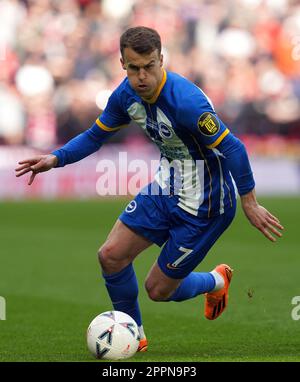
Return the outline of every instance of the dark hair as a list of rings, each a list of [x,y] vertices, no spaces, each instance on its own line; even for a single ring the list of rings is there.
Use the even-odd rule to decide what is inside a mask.
[[[120,38],[120,50],[123,57],[124,48],[129,48],[133,49],[136,53],[143,54],[147,54],[153,52],[156,48],[160,56],[161,52],[161,40],[160,36],[156,30],[142,26],[136,27],[130,28],[123,33]]]

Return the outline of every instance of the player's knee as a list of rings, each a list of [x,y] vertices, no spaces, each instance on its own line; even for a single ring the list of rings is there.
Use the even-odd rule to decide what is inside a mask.
[[[153,289],[148,292],[148,294],[149,298],[153,301],[159,302],[160,301],[164,301],[168,299],[168,294],[158,289]]]
[[[156,301],[156,302],[160,301],[164,301],[168,299],[169,295],[166,291],[157,286],[150,286],[146,281],[145,286],[145,288],[147,292],[148,296],[152,301]]]
[[[118,260],[115,255],[115,246],[110,243],[106,243],[99,249],[98,254],[98,259],[100,264],[104,271],[105,270],[109,270],[113,269],[114,270],[120,266],[120,262]]]

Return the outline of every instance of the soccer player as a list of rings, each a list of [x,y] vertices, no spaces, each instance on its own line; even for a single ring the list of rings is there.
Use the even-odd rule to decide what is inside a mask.
[[[143,189],[128,205],[115,224],[106,241],[99,250],[99,258],[106,287],[115,310],[124,311],[133,317],[139,326],[141,339],[139,350],[146,351],[148,344],[144,333],[138,299],[138,284],[132,263],[137,255],[154,243],[162,247],[160,254],[150,270],[145,282],[145,287],[150,298],[155,301],[183,301],[204,293],[205,299],[204,315],[207,319],[214,320],[223,312],[227,305],[229,287],[232,275],[231,266],[222,263],[210,272],[193,272],[194,268],[200,263],[213,245],[231,223],[235,215],[236,207],[235,184],[240,196],[242,208],[249,221],[271,241],[276,241],[275,236],[281,237],[282,226],[279,220],[257,202],[255,194],[255,183],[245,147],[230,131],[218,117],[210,101],[203,91],[182,76],[164,69],[160,35],[154,30],[146,27],[134,27],[124,32],[120,39],[121,65],[128,75],[112,94],[105,109],[91,128],[74,138],[61,148],[47,155],[42,155],[20,161],[16,177],[31,171],[30,185],[38,173],[78,161],[98,150],[103,143],[132,120],[136,122],[159,148],[161,153],[161,162],[153,182]]]

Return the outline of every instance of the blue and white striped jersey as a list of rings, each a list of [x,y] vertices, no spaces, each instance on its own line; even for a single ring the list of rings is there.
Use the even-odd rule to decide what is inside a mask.
[[[133,120],[138,124],[158,147],[161,153],[161,162],[154,181],[159,184],[160,191],[164,194],[171,193],[176,197],[178,206],[193,215],[210,217],[221,214],[228,208],[232,207],[236,196],[234,184],[224,156],[218,149],[218,145],[223,141],[226,136],[231,134],[229,130],[218,117],[211,102],[201,89],[191,82],[178,74],[164,70],[162,81],[156,93],[151,100],[145,101],[133,90],[127,78],[122,82],[112,94],[104,111],[96,122],[101,129],[110,132],[116,131]]]

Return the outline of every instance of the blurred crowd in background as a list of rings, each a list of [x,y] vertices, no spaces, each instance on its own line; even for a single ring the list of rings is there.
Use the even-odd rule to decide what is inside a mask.
[[[177,72],[194,82],[203,89],[212,100],[219,115],[235,134],[263,140],[265,136],[281,137],[291,142],[300,141],[300,1],[283,0],[58,0],[0,0],[0,145],[25,145],[42,150],[50,150],[90,127],[105,104],[109,94],[122,80],[126,74],[120,66],[119,39],[124,30],[132,26],[144,25],[157,29],[162,38],[166,69]],[[144,139],[143,134],[135,125],[115,135],[113,141],[132,142]]]

